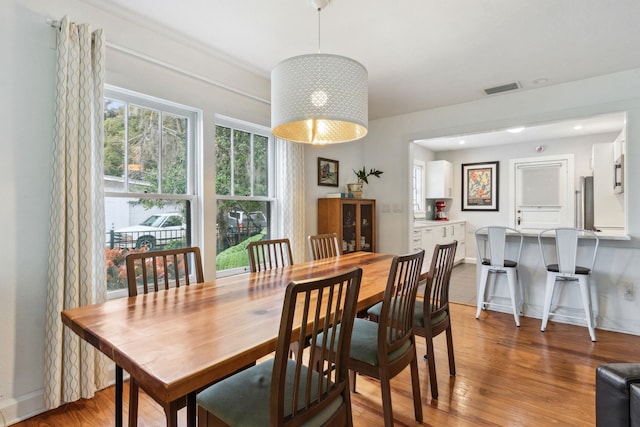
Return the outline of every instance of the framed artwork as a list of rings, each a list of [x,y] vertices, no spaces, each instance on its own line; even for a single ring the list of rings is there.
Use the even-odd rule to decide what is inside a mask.
[[[338,187],[339,179],[339,163],[337,160],[333,160],[319,157],[318,160],[318,186],[327,186]]]
[[[462,211],[498,211],[499,207],[499,161],[491,162],[462,164]]]

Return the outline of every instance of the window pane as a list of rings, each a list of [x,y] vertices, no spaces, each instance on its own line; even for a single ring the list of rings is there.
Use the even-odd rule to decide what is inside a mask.
[[[128,159],[129,181],[129,191],[141,193],[143,192],[158,193],[158,153],[160,138],[159,129],[159,111],[134,105],[130,105],[129,109],[128,126]]]
[[[187,136],[186,131],[188,122],[186,118],[166,113],[163,113],[162,118],[162,165],[161,194],[186,194],[187,177],[186,166]]]
[[[105,191],[124,191],[125,133],[125,122],[126,104],[122,102],[110,99],[105,99],[104,116],[104,157]]]
[[[124,262],[124,258],[129,251],[148,251],[186,247],[191,245],[191,236],[190,202],[183,200],[170,200],[155,198],[151,198],[143,200],[135,198],[107,197],[105,201],[105,216],[107,227],[105,235],[105,242],[107,262],[107,284],[108,290],[121,289],[126,288],[126,270]]]
[[[217,246],[216,269],[220,271],[244,267],[248,267],[248,257],[246,247],[250,241],[258,241],[269,236],[270,203],[265,201],[217,200],[217,220],[216,224],[217,238]]]
[[[251,187],[251,133],[236,130],[234,133],[233,149],[234,163],[234,182],[233,195],[240,196],[252,196]]]
[[[261,135],[254,135],[254,164],[253,171],[254,175],[253,177],[254,181],[253,192],[253,196],[268,196],[268,144],[269,138]]]
[[[231,195],[231,128],[220,126],[216,126],[216,194],[221,195]]]

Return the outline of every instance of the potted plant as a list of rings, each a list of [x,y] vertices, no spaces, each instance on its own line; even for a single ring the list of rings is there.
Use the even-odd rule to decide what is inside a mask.
[[[368,184],[368,176],[374,176],[380,179],[380,175],[384,172],[373,168],[371,168],[367,173],[366,167],[363,166],[363,168],[359,170],[353,170],[358,179],[358,183],[351,183],[347,184],[349,193],[353,194],[353,198],[362,198],[362,194],[364,183]]]

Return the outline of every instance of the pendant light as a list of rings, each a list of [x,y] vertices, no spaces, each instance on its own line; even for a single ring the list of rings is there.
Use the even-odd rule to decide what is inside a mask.
[[[368,78],[367,71],[363,65],[348,57],[319,53],[291,57],[276,65],[271,74],[271,100],[272,132],[276,137],[295,142],[317,144],[328,144],[346,142],[359,139],[366,135],[368,123]],[[311,0],[311,4],[318,12],[318,51],[320,51],[320,13],[330,0]]]

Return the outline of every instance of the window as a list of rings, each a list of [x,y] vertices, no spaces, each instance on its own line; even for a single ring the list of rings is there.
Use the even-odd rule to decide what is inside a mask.
[[[414,217],[424,216],[425,209],[424,205],[425,203],[424,190],[424,172],[425,166],[424,162],[420,161],[414,161],[413,168],[413,207]]]
[[[194,206],[197,194],[195,186],[196,161],[195,154],[197,111],[165,101],[114,88],[105,89],[104,109],[104,170],[107,274],[107,287],[115,296],[126,295],[126,271],[124,260],[128,251],[166,249],[195,245],[194,224],[198,223]]]
[[[273,154],[271,133],[269,129],[218,116],[216,123],[216,189],[217,211],[216,223],[217,247],[216,268],[220,276],[247,271],[249,266],[246,246],[249,242],[269,237],[273,232],[271,220],[273,213]]]

